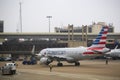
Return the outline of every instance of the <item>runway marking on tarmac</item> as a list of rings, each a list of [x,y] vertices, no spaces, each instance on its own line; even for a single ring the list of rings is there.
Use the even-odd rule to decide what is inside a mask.
[[[18,70],[19,72],[30,73],[36,74],[47,75],[57,76],[69,78],[74,78],[75,80],[75,78],[87,80],[120,80],[120,78],[108,76],[103,76],[95,75],[81,74],[77,74],[67,73],[57,72],[53,72],[38,70],[24,69],[20,69]]]

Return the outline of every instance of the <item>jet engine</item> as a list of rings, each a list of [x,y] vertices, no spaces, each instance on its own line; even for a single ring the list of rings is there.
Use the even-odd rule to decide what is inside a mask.
[[[72,58],[67,58],[67,62],[70,63],[74,63],[76,61]]]
[[[42,57],[40,60],[40,64],[44,64],[47,65],[53,61],[54,60],[49,59],[51,58],[46,57]]]

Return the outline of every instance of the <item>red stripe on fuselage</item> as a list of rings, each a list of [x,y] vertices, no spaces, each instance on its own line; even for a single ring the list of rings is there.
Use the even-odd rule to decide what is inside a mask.
[[[86,50],[101,50],[105,47],[90,47]]]
[[[85,52],[82,54],[94,54],[94,52]]]

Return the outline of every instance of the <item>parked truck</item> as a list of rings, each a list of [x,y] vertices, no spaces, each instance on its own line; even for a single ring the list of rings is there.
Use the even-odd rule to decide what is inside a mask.
[[[15,74],[16,74],[16,63],[6,63],[5,65],[1,67],[2,73],[3,75],[8,74],[12,74],[10,75]]]

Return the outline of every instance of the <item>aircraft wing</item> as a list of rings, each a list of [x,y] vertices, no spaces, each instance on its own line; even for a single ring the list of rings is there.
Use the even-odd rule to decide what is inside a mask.
[[[101,53],[101,51],[97,50],[91,50],[96,53]]]
[[[108,50],[91,50],[94,52],[99,54],[100,53],[106,53],[110,51],[110,49],[106,49]]]

